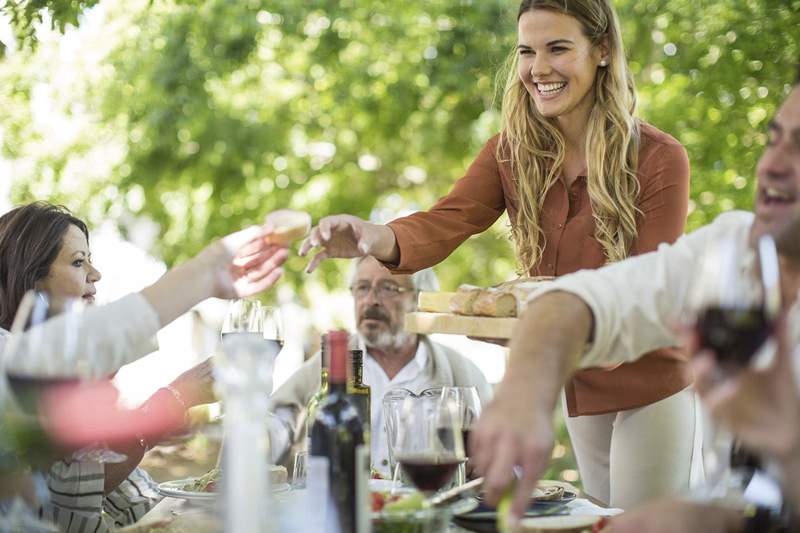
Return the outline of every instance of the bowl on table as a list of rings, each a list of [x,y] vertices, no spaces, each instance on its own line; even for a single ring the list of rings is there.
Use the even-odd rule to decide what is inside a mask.
[[[398,511],[387,511],[373,512],[371,516],[372,528],[372,533],[439,533],[447,530],[451,514],[450,510],[446,508],[429,508],[420,510]]]

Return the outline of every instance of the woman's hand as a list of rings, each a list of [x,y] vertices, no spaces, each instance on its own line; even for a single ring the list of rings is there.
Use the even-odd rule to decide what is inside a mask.
[[[273,286],[282,274],[281,266],[288,257],[287,247],[270,244],[268,239],[269,231],[260,226],[253,226],[227,236],[211,244],[198,255],[197,260],[204,261],[211,272],[213,281],[211,296],[227,299],[252,296]]]
[[[321,219],[318,225],[312,229],[310,235],[303,243],[298,254],[305,257],[313,248],[322,248],[312,259],[306,270],[307,274],[313,272],[322,260],[329,258],[350,258],[371,255],[380,261],[392,263],[397,261],[399,254],[394,233],[388,226],[373,224],[351,215],[333,215]]]
[[[487,343],[492,344],[503,347],[508,347],[509,343],[509,339],[500,338],[484,337],[480,337],[468,336],[467,338],[474,341]]]
[[[186,371],[176,378],[170,385],[179,392],[184,401],[188,407],[210,403],[217,401],[213,391],[213,358],[208,358],[203,362]]]
[[[253,226],[224,237],[210,244],[191,260],[169,271],[155,283],[141,291],[158,315],[161,326],[165,326],[187,311],[194,305],[210,297],[216,297],[226,299],[246,297],[259,293],[273,286],[282,274],[281,266],[288,257],[288,248],[269,243],[269,229],[259,226]]]

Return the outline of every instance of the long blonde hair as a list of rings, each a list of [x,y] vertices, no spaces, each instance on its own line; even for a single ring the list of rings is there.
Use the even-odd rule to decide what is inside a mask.
[[[608,262],[621,260],[629,254],[637,233],[639,183],[635,174],[638,164],[639,132],[638,123],[633,116],[636,103],[635,87],[626,63],[617,17],[608,0],[522,0],[517,20],[526,12],[536,9],[546,9],[569,15],[578,20],[591,44],[597,46],[605,37],[608,47],[608,66],[598,69],[594,85],[594,103],[586,129],[587,186],[595,223],[594,237],[600,243]],[[510,162],[519,198],[519,210],[512,227],[518,261],[525,272],[533,270],[541,259],[544,239],[541,223],[541,215],[545,196],[558,177],[565,158],[565,140],[554,118],[547,118],[538,113],[517,72],[518,55],[515,50],[505,65],[509,70],[502,101],[503,130],[497,150],[498,160]]]

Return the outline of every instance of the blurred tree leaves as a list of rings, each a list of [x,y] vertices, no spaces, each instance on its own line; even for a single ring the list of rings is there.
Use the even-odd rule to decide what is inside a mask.
[[[123,223],[133,216],[148,216],[162,227],[156,250],[170,263],[194,252],[209,240],[245,224],[259,222],[267,211],[285,206],[308,210],[316,218],[339,211],[380,219],[403,210],[427,207],[447,191],[499,125],[494,101],[495,73],[515,42],[515,3],[498,0],[371,1],[209,0],[106,0],[90,11],[101,22],[38,47],[9,54],[0,65],[0,122],[3,126],[3,153],[14,164],[14,200],[46,197],[65,202],[96,223],[108,216]],[[707,222],[722,210],[751,207],[753,169],[765,141],[764,128],[786,91],[799,56],[800,1],[621,0],[616,3],[640,92],[640,115],[686,145],[693,168],[691,228]],[[512,275],[514,262],[505,219],[488,232],[473,238],[437,269],[446,288],[465,282],[489,284]],[[287,267],[292,283],[302,288],[304,259],[293,258]],[[329,286],[341,283],[338,264],[327,264],[320,275]],[[64,118],[55,128],[38,116],[43,105]],[[64,48],[70,43],[82,60],[64,65]],[[78,9],[95,2],[63,2]]]
[[[35,26],[49,20],[50,27],[63,33],[68,25],[77,26],[79,18],[84,10],[97,4],[99,0],[4,0],[0,8],[0,12],[8,16],[16,39],[27,46],[33,45],[37,42]],[[6,47],[0,42],[0,56],[1,58]]]

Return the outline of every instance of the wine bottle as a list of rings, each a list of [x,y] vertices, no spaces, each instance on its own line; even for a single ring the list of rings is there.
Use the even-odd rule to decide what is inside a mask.
[[[328,393],[328,387],[329,359],[327,348],[326,334],[322,334],[320,340],[320,357],[321,363],[320,386],[316,393],[312,396],[307,405],[306,411],[307,415],[306,422],[306,438],[310,440],[311,428],[318,408]],[[310,448],[310,441],[307,448]]]
[[[321,458],[328,462],[328,501],[333,504],[328,508],[334,513],[341,533],[356,533],[367,530],[369,523],[365,518],[367,507],[367,482],[369,467],[362,423],[357,410],[349,400],[347,393],[347,333],[340,331],[328,332],[327,342],[330,357],[328,394],[317,409],[311,430],[311,440],[310,459]],[[328,515],[328,522],[333,518]]]
[[[347,389],[348,398],[355,407],[358,412],[361,419],[365,434],[365,442],[369,441],[371,414],[371,388],[363,383],[363,350],[350,350],[351,372],[348,380]]]

